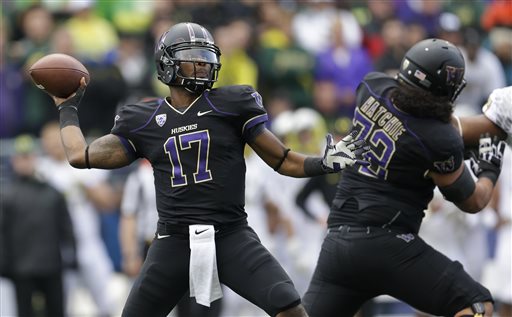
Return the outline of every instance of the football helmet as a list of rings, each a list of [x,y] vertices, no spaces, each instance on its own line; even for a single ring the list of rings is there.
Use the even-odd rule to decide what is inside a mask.
[[[398,75],[398,80],[408,84],[428,91],[436,96],[448,96],[453,103],[466,84],[464,79],[465,65],[464,57],[458,48],[451,43],[447,41],[439,39],[426,39],[415,44],[408,50],[402,60],[400,69]]]
[[[217,79],[220,68],[220,57],[221,53],[219,49],[214,43],[213,37],[207,29],[200,25],[195,23],[178,23],[172,27],[162,35],[155,47],[155,61],[159,80],[165,84],[171,86],[182,86],[189,91],[195,93],[200,93],[206,89],[211,88],[213,84]],[[190,76],[186,76],[181,72],[181,63],[191,63],[194,67],[194,73]],[[210,66],[207,74],[202,74],[197,72],[199,63],[209,64]]]

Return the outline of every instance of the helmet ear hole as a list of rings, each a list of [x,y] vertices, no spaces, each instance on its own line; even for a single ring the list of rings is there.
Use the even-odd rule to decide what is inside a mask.
[[[159,62],[158,64],[157,62],[157,71],[159,79],[165,84],[168,85],[172,82],[175,73],[173,68],[174,67],[165,65],[163,62]]]

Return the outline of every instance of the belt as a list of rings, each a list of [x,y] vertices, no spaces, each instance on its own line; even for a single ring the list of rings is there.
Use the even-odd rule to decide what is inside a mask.
[[[157,233],[161,234],[170,235],[177,235],[189,237],[189,224],[180,224],[168,223],[159,221],[157,224]],[[248,225],[247,220],[243,219],[233,223],[217,225],[214,225],[216,235],[221,235],[238,230],[239,229]]]
[[[328,228],[327,232],[329,233],[333,232],[360,233],[367,233],[365,234],[376,233],[386,232],[393,233],[407,233],[408,231],[401,228],[385,228],[373,226],[359,226],[343,225],[339,225],[341,226]]]

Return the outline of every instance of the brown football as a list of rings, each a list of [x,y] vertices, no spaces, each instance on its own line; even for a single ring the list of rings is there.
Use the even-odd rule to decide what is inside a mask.
[[[62,98],[66,98],[75,92],[79,88],[81,78],[85,77],[86,83],[89,83],[90,78],[89,73],[85,66],[75,58],[65,54],[56,53],[44,56],[33,64],[29,69],[29,73],[33,81],[37,87],[46,91],[52,95]]]

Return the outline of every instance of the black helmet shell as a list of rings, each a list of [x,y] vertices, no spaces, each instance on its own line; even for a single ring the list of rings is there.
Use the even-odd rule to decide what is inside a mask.
[[[421,88],[428,91],[437,96],[445,96],[454,101],[465,85],[464,75],[465,69],[465,63],[463,55],[458,48],[451,43],[447,41],[439,39],[427,39],[417,43],[408,50],[402,60],[400,70],[398,75],[398,79],[410,85]]]
[[[220,61],[220,50],[214,43],[213,37],[208,30],[199,24],[186,22],[187,23],[179,23],[173,26],[166,32],[162,35],[155,48],[155,62],[159,80],[167,85],[182,86],[193,92],[199,93],[212,87],[213,83],[217,80],[219,70],[221,66]],[[179,73],[181,62],[189,62],[193,63],[198,61],[211,64],[210,72],[207,78],[197,77],[194,72],[194,77],[186,77]]]

